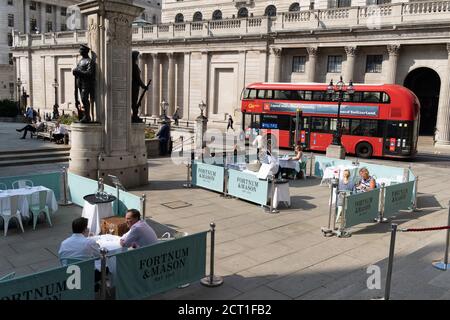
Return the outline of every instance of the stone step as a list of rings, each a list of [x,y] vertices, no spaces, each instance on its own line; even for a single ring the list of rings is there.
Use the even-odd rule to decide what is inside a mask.
[[[71,146],[62,146],[64,147],[54,148],[43,148],[37,149],[21,150],[1,151],[0,152],[0,156],[7,155],[20,155],[33,153],[34,154],[40,154],[51,153],[57,151],[64,151],[69,152],[71,148],[69,147]]]
[[[37,158],[18,160],[0,160],[0,167],[17,166],[30,165],[55,163],[68,162],[70,157],[68,155],[66,156],[60,156],[41,158],[43,157]]]
[[[70,150],[64,150],[54,149],[53,151],[43,152],[38,152],[34,151],[27,153],[18,153],[4,154],[0,154],[0,161],[3,161],[24,160],[44,158],[66,157],[70,156]]]

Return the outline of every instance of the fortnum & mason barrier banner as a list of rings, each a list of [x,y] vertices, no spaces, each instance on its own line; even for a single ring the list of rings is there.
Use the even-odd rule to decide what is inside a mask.
[[[206,244],[207,232],[203,232],[172,240],[168,240],[146,247],[121,253],[115,255],[116,259],[117,276],[116,285],[116,298],[120,300],[146,298],[152,295],[175,288],[181,285],[197,281],[205,276],[206,252]]]
[[[414,181],[409,181],[411,182],[402,183],[389,186],[385,188],[384,213],[384,217],[390,217],[396,214],[400,210],[405,210],[410,209],[413,203],[414,191]]]
[[[93,259],[86,261],[71,265],[37,273],[6,281],[0,283],[0,300],[94,300],[94,288],[95,284],[94,273],[95,268]]]
[[[378,217],[379,200],[380,194],[380,189],[375,189],[367,192],[351,195],[346,198],[345,219],[345,226],[346,228],[354,226],[362,223],[366,223],[373,222],[373,218],[374,219]]]
[[[224,176],[224,168],[219,166],[212,165],[203,163],[194,163],[192,169],[192,179],[193,185],[220,192],[223,192]]]
[[[228,194],[235,197],[259,204],[263,205],[267,205],[268,193],[268,185],[269,185],[267,180],[261,180],[255,175],[238,171],[239,170],[228,170],[229,174],[228,183]]]

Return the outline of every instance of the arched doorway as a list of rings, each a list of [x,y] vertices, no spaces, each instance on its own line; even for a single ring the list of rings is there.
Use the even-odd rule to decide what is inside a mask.
[[[421,106],[421,112],[420,129],[419,134],[424,135],[433,135],[436,125],[441,81],[439,75],[434,70],[425,67],[421,67],[410,72],[405,79],[404,86],[414,92],[419,99]]]

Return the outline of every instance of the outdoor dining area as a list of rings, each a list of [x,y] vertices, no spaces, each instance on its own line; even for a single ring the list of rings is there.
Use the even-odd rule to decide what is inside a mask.
[[[22,232],[25,232],[24,224],[26,226],[29,221],[32,226],[33,230],[35,230],[40,216],[43,215],[51,228],[52,224],[51,217],[58,209],[58,204],[53,190],[41,185],[34,185],[33,181],[29,180],[17,180],[8,185],[5,183],[0,183],[0,215],[4,230],[4,236],[7,236],[8,230],[11,222],[15,220],[16,225],[20,228]]]

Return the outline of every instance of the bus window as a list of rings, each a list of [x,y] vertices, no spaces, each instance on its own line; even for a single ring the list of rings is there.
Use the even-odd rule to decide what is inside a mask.
[[[290,100],[291,94],[291,92],[287,90],[275,90],[274,92],[275,94],[274,99],[286,100]]]
[[[324,91],[313,91],[312,94],[312,100],[317,101],[327,101],[329,100],[328,93],[327,93]]]
[[[266,94],[265,98],[268,99],[273,99],[274,91],[275,90],[266,90]]]
[[[381,93],[379,92],[363,92],[363,95],[362,102],[378,103],[381,101],[380,97]]]
[[[244,89],[241,93],[241,100],[244,100],[248,98],[249,90],[250,89]]]
[[[250,89],[250,91],[248,95],[248,99],[256,99],[257,90],[255,89]]]
[[[313,100],[312,99],[312,91],[305,91],[304,94],[304,100],[309,101]]]
[[[316,132],[322,132],[326,133],[329,132],[328,125],[328,118],[322,118],[314,117],[312,118],[311,127],[311,131]]]
[[[387,93],[383,92],[382,93],[382,98],[381,102],[384,103],[390,103],[390,97]]]
[[[341,124],[342,128],[341,130],[342,134],[349,134],[350,126],[350,120],[348,119],[341,119]],[[332,132],[336,130],[337,124],[337,119],[335,118],[331,119],[330,120],[330,131]]]
[[[257,97],[259,99],[264,99],[265,97],[265,95],[266,91],[264,90],[260,90],[262,89],[258,90]]]
[[[352,119],[351,122],[351,134],[354,135],[360,136],[377,137],[381,137],[382,135],[379,129],[378,122],[378,120],[358,119]]]

